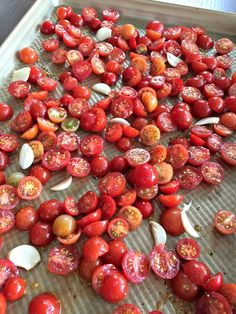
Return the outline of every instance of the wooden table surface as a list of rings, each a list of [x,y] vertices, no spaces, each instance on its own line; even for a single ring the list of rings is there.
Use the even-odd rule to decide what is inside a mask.
[[[1,44],[14,27],[36,0],[0,0],[0,42]],[[164,0],[156,0],[158,1],[178,4],[210,9],[215,10],[221,11],[236,12],[236,0]],[[45,0],[41,0],[42,2]]]

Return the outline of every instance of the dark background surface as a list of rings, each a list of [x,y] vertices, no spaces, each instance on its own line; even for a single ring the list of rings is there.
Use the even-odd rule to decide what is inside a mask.
[[[35,2],[37,0],[0,0],[0,45],[27,11]],[[236,12],[236,0],[166,0],[166,2],[171,3],[191,5],[191,6],[200,7],[217,10],[223,11]],[[45,0],[41,0],[43,5],[44,1]]]

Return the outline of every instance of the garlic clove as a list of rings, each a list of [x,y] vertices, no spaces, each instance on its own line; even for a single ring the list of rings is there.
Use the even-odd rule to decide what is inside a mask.
[[[110,85],[109,87],[107,84],[103,83],[98,83],[94,85],[93,84],[92,89],[95,91],[105,95],[109,95],[109,94],[111,91]]]
[[[178,63],[182,62],[183,60],[168,52],[167,53],[167,58],[168,62],[172,67],[176,67]]]
[[[165,229],[158,223],[154,221],[150,221],[151,232],[153,237],[154,243],[155,245],[164,244],[166,243],[167,239],[167,235]]]
[[[196,122],[195,125],[199,125],[214,124],[218,124],[220,120],[220,118],[218,117],[209,117],[202,119]]]
[[[118,123],[124,125],[130,126],[130,123],[126,120],[122,118],[113,118],[109,120],[108,123],[111,124]]]
[[[26,169],[30,167],[33,163],[34,159],[34,154],[32,148],[26,143],[24,144],[23,144],[20,150],[19,157],[19,164],[21,168],[25,170]]]
[[[72,176],[69,177],[59,183],[52,187],[51,188],[52,191],[61,191],[66,189],[69,188],[70,184],[71,186],[72,180]]]
[[[199,238],[200,236],[200,235],[194,228],[189,219],[187,215],[187,212],[185,211],[181,211],[181,220],[184,228],[187,233],[191,236],[195,238]]]
[[[22,68],[13,72],[12,82],[17,81],[27,81],[30,75],[30,71],[31,71],[30,67],[26,67]]]
[[[97,40],[100,42],[104,41],[112,36],[112,30],[110,28],[106,27],[103,27],[101,28],[97,31],[96,36]]]
[[[41,260],[40,254],[36,248],[30,245],[21,245],[16,247],[9,251],[7,256],[9,260],[17,266],[23,268],[28,271],[34,268]]]

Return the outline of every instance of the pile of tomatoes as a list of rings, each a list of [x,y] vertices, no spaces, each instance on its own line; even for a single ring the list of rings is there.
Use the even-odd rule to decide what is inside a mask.
[[[55,274],[65,275],[78,270],[80,277],[92,283],[93,290],[107,302],[116,303],[124,300],[128,293],[128,282],[139,284],[145,280],[149,273],[149,265],[158,277],[169,280],[174,294],[185,301],[197,300],[196,313],[229,314],[236,309],[236,283],[224,284],[222,273],[211,275],[209,268],[197,259],[200,255],[200,247],[195,240],[187,238],[179,240],[175,251],[169,249],[163,244],[156,243],[148,259],[142,252],[129,250],[123,240],[129,233],[137,229],[144,219],[150,218],[155,211],[151,200],[158,199],[163,209],[159,222],[170,236],[179,236],[185,232],[179,207],[185,198],[178,189],[193,190],[203,181],[211,185],[219,185],[224,179],[223,162],[231,166],[236,166],[236,144],[229,141],[224,143],[223,138],[231,136],[236,129],[236,71],[228,78],[226,74],[234,63],[228,54],[235,48],[233,42],[227,38],[222,38],[214,42],[201,26],[192,27],[176,26],[167,28],[159,21],[148,22],[144,36],[131,24],[117,25],[120,13],[112,9],[102,10],[102,20],[94,8],[85,7],[79,15],[70,7],[61,7],[56,10],[57,22],[46,20],[40,25],[40,32],[46,37],[42,42],[43,51],[49,55],[53,64],[64,65],[64,69],[56,80],[42,69],[37,51],[29,46],[19,51],[19,60],[31,68],[28,81],[14,81],[9,84],[8,93],[23,103],[22,108],[15,116],[12,107],[0,102],[0,122],[10,120],[11,133],[0,132],[0,234],[4,234],[15,226],[19,231],[28,231],[30,243],[37,247],[46,247],[56,238],[59,243],[50,250],[48,258],[48,271]],[[44,201],[37,209],[31,205],[19,208],[20,200],[36,200],[54,172],[62,170],[77,179],[86,177],[90,174],[98,179],[99,194],[90,189],[78,199],[68,195],[62,202],[55,198]],[[25,289],[25,282],[19,275],[17,267],[7,259],[0,259],[0,314],[5,314],[7,301],[15,301],[22,297]],[[16,172],[6,178],[4,173],[11,155],[17,152],[22,140],[28,143],[34,153],[34,163],[26,173]],[[29,314],[59,314],[61,309],[59,300],[53,294],[45,293],[33,298],[29,306]],[[124,83],[121,88],[112,90],[109,95],[91,105],[91,89],[82,83],[93,74],[100,76],[101,82],[113,87],[120,77]],[[230,211],[220,210],[215,217],[214,224],[217,230],[224,234],[236,233],[236,216]],[[93,36],[83,34],[83,26],[94,32],[106,28],[112,29],[112,36],[106,41],[97,43]],[[104,141],[116,146],[123,153],[109,160],[103,155]],[[140,309],[132,304],[122,304],[112,314],[141,313]],[[212,116],[219,117],[219,122],[211,127],[203,125],[193,125],[193,118],[202,119]],[[178,131],[185,131],[184,135],[171,139],[167,147],[159,143],[162,134]],[[59,99],[53,93],[60,83],[65,92]],[[85,238],[80,255],[76,245],[81,237]],[[167,55],[182,58],[173,66]],[[164,101],[170,96],[176,102],[172,107]],[[93,133],[81,138],[78,129]],[[208,56],[200,50],[214,50],[215,55]],[[124,62],[129,54],[130,65],[124,68]],[[195,74],[190,78],[184,77],[188,73]],[[4,241],[0,236],[0,251]],[[153,310],[152,314],[162,313]],[[32,85],[36,90],[31,92]]]

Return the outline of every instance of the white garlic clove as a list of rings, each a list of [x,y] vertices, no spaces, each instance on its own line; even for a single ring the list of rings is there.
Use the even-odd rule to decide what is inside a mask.
[[[109,87],[107,84],[103,83],[98,83],[94,85],[93,84],[92,89],[95,91],[105,95],[109,95],[109,94],[111,91],[110,85]]]
[[[71,176],[66,179],[62,181],[56,185],[52,187],[51,188],[52,191],[61,191],[66,189],[71,185],[72,181],[72,176]]]
[[[28,271],[34,268],[41,260],[40,254],[39,253],[36,248],[30,245],[21,245],[16,247],[9,251],[7,256],[9,260],[17,266],[23,268]]]
[[[22,68],[13,72],[12,82],[17,81],[27,81],[30,75],[30,71],[31,71],[30,67],[26,67]]]
[[[181,214],[181,220],[184,228],[187,233],[191,236],[195,238],[199,238],[200,236],[200,235],[194,228],[189,219],[187,215],[187,211],[183,211],[182,209]]]
[[[19,155],[19,164],[21,168],[25,170],[26,169],[30,167],[33,163],[34,159],[34,154],[32,148],[26,143],[22,145]]]
[[[113,118],[109,120],[108,123],[110,124],[114,124],[116,123],[124,125],[130,126],[130,123],[126,120],[122,118]]]
[[[218,117],[209,117],[202,119],[196,122],[195,125],[199,125],[214,124],[218,124],[220,120],[220,118]]]
[[[155,245],[164,244],[166,243],[167,239],[167,235],[165,230],[161,225],[154,221],[150,221],[151,232],[153,237],[154,243]]]
[[[106,27],[103,27],[101,28],[97,31],[96,36],[97,40],[100,42],[104,41],[112,36],[112,30],[110,28]]]
[[[167,53],[167,58],[168,62],[172,67],[176,67],[178,63],[182,62],[183,60],[178,57],[177,57],[174,55],[168,52]]]

